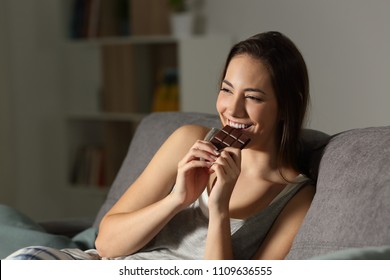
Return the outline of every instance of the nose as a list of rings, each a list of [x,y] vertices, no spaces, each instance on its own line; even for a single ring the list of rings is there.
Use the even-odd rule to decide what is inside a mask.
[[[233,117],[240,118],[242,118],[246,116],[245,102],[245,98],[240,94],[238,94],[233,97],[235,98],[230,99],[230,101],[228,105],[228,110],[229,114]]]

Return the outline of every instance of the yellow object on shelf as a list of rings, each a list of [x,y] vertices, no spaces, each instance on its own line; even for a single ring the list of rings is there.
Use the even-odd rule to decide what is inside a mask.
[[[177,69],[166,69],[164,72],[163,79],[158,85],[154,93],[154,98],[153,102],[152,111],[156,112],[165,111],[179,111],[179,91],[177,75]]]

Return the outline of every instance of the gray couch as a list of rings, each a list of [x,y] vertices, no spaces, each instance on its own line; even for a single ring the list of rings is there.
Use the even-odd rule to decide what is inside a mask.
[[[390,126],[349,130],[332,136],[313,130],[305,130],[302,139],[303,149],[300,161],[301,167],[307,175],[316,181],[317,191],[309,211],[288,255],[287,259],[390,259]],[[126,189],[142,171],[155,152],[166,138],[178,127],[184,124],[198,124],[210,127],[220,127],[218,116],[198,113],[153,113],[144,118],[138,127],[131,144],[128,153],[104,203],[96,217],[92,226],[70,240],[74,243],[56,245],[59,247],[68,245],[83,248],[93,246],[93,240],[100,220]]]
[[[305,130],[302,141],[304,147],[300,162],[305,173],[317,182],[317,192],[303,225],[295,240],[288,259],[328,258],[390,258],[390,126],[358,129],[343,132],[331,137],[321,132],[313,130]],[[181,125],[191,123],[214,127],[220,126],[218,117],[213,115],[190,113],[154,113],[145,118],[139,127],[134,137],[127,156],[110,191],[106,201],[103,205],[94,222],[94,226],[98,226],[100,219],[125,190],[130,183],[140,174],[149,160],[168,135]]]

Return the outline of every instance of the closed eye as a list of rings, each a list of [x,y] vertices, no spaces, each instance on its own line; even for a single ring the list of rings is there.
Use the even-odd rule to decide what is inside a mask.
[[[231,93],[231,90],[227,88],[223,87],[219,90],[222,92]]]
[[[245,97],[248,98],[246,99],[252,100],[256,102],[260,102],[259,103],[264,101],[262,98],[254,96],[249,96],[251,95]]]

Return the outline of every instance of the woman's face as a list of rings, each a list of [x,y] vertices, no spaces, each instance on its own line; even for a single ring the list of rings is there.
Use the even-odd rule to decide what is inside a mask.
[[[245,54],[234,56],[228,66],[218,97],[216,106],[223,125],[229,125],[236,128],[243,129],[248,136],[252,139],[248,147],[257,147],[264,149],[266,145],[275,143],[276,128],[279,121],[277,101],[274,90],[272,86],[269,73],[267,69],[261,61]]]

